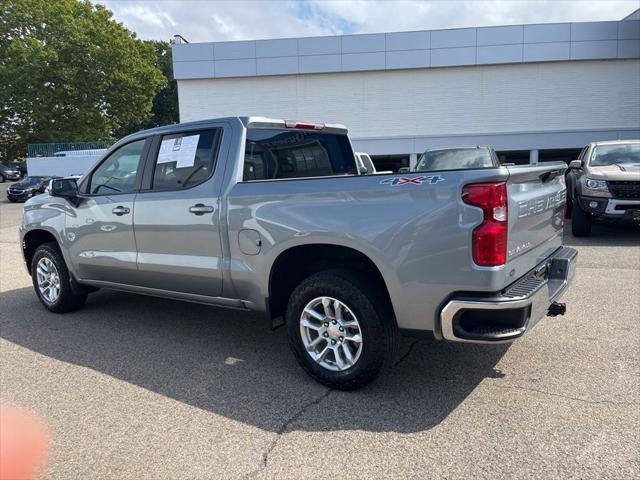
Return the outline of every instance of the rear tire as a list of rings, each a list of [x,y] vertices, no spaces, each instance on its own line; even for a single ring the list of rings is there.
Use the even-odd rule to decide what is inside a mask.
[[[592,216],[590,213],[586,212],[575,202],[574,207],[572,210],[572,232],[574,236],[579,237],[585,237],[590,236],[591,232],[592,220]]]
[[[66,313],[80,308],[86,303],[87,294],[75,295],[70,283],[70,274],[62,256],[56,244],[52,242],[40,245],[35,251],[31,264],[31,270],[33,285],[37,295],[42,304],[50,311],[54,313]]]
[[[365,386],[375,378],[384,366],[394,358],[397,344],[397,327],[391,309],[379,300],[382,296],[362,277],[345,270],[327,270],[315,274],[302,281],[291,295],[287,308],[286,315],[289,342],[295,357],[306,373],[319,382],[329,387],[342,390],[353,390]]]

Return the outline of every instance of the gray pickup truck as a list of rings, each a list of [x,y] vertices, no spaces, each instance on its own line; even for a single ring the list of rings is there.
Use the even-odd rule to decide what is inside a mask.
[[[556,302],[572,279],[577,251],[562,245],[563,217],[566,193],[563,163],[534,166],[502,167],[394,174],[359,175],[347,131],[343,126],[295,122],[255,117],[235,117],[174,125],[140,132],[118,141],[82,179],[53,179],[49,192],[27,201],[20,230],[25,262],[40,302],[52,312],[66,312],[83,306],[89,293],[100,287],[265,313],[271,320],[285,319],[291,347],[303,369],[318,381],[335,388],[353,389],[367,384],[393,357],[399,333],[428,334],[442,341],[489,343],[514,341],[546,315],[564,314],[564,305]]]

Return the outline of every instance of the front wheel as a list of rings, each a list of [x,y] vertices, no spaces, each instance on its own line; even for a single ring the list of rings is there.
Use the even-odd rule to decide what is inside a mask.
[[[347,271],[339,270],[329,270],[314,274],[303,281],[294,291],[289,301],[286,314],[289,342],[295,356],[304,370],[317,381],[332,388],[350,390],[362,387],[374,379],[386,363],[393,358],[397,340],[397,329],[391,310],[378,300],[380,296],[365,280]]]
[[[566,201],[564,218],[568,220],[571,219],[573,210],[574,208],[574,203],[573,199],[569,196]]]
[[[87,298],[86,294],[77,295],[73,292],[70,282],[70,275],[63,258],[55,243],[46,243],[38,247],[34,254],[31,265],[32,281],[37,295],[42,304],[50,311],[54,313],[66,313],[77,309],[83,306]]]
[[[572,225],[572,234],[577,237],[585,237],[591,235],[592,215],[589,213],[584,211],[579,205],[577,201],[575,201],[573,206],[572,213]]]

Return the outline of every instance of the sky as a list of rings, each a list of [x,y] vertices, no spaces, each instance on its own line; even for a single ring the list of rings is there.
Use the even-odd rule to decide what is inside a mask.
[[[640,7],[640,0],[455,0],[451,1],[320,0],[97,0],[113,12],[115,18],[144,39],[170,40],[174,34],[180,34],[190,42],[224,41],[383,32],[534,23],[619,20]]]

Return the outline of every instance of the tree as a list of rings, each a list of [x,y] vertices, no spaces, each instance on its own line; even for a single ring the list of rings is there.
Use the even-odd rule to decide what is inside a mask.
[[[136,35],[114,20],[111,12],[101,5],[94,5],[86,0],[0,0],[0,142],[10,142],[0,146],[4,151],[21,148],[23,153],[26,143],[58,141],[78,141],[111,139],[124,125],[140,124],[149,118],[155,94],[166,84],[166,79],[156,65],[157,60],[153,45],[138,39]]]
[[[177,84],[173,77],[173,66],[171,45],[168,42],[152,41],[156,54],[156,67],[160,69],[165,78],[166,82],[153,99],[152,114],[151,120],[153,126],[158,126],[177,123],[179,119]]]
[[[177,123],[179,118],[177,87],[177,83],[173,78],[172,50],[170,42],[160,41],[147,41],[146,43],[153,47],[156,56],[155,65],[162,73],[165,78],[165,83],[156,94],[152,102],[151,115],[143,121],[138,123],[130,123],[124,126],[117,132],[117,136],[123,136],[144,129],[165,125]]]

